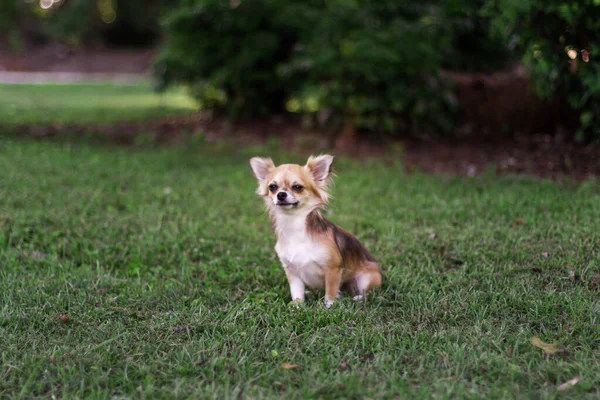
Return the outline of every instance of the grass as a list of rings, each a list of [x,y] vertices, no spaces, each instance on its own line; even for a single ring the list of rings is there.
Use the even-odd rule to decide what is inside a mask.
[[[384,286],[364,304],[345,297],[328,310],[322,305],[322,293],[313,293],[301,309],[290,307],[286,280],[273,250],[274,238],[246,160],[254,154],[270,154],[279,162],[302,162],[305,155],[287,154],[275,145],[242,149],[222,144],[189,144],[165,148],[93,146],[84,142],[60,143],[3,139],[0,147],[0,397],[131,398],[597,398],[600,393],[600,306],[598,302],[600,263],[600,189],[596,182],[553,182],[520,177],[455,178],[404,174],[400,165],[385,167],[379,160],[360,162],[339,156],[333,202],[326,215],[357,235],[380,262],[385,276]],[[528,341],[533,336],[564,346],[568,352],[548,358]],[[560,393],[558,386],[576,376],[582,377],[577,385]],[[296,364],[298,368],[282,369],[283,363]]]
[[[141,83],[136,85],[126,86],[115,84],[41,84],[20,84],[16,85],[0,84],[0,123],[9,125],[20,124],[42,124],[57,123],[61,124],[110,123],[124,120],[135,121],[171,115],[188,114],[195,109],[194,103],[185,93],[183,89],[172,89],[163,94],[156,94],[149,83]]]

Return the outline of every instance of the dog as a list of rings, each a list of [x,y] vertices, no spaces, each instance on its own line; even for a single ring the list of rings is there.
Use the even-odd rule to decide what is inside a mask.
[[[347,231],[327,220],[319,210],[328,204],[329,194],[327,189],[333,175],[332,168],[334,157],[330,155],[310,156],[306,165],[284,164],[276,167],[270,158],[256,157],[250,159],[250,166],[258,182],[257,194],[263,198],[272,221],[277,238],[277,242],[275,248],[288,280],[293,303],[303,303],[305,298],[305,287],[316,289],[325,289],[325,305],[329,308],[340,295],[342,287],[349,289],[355,300],[366,299],[366,292],[381,286],[382,276],[379,266],[373,257],[361,242]]]

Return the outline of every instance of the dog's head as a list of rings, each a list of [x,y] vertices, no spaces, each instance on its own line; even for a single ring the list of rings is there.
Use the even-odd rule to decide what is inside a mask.
[[[327,203],[328,199],[327,187],[332,176],[332,170],[333,156],[329,155],[310,156],[305,166],[294,164],[283,164],[276,167],[270,158],[254,157],[249,161],[253,172],[258,181],[257,193],[264,198],[270,210],[292,213],[301,210],[313,209]]]

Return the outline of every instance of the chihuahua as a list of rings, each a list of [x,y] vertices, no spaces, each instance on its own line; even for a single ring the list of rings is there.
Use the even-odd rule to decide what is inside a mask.
[[[365,247],[351,234],[324,218],[319,209],[328,203],[328,185],[331,181],[333,156],[329,155],[321,155],[316,157],[311,156],[305,166],[294,164],[284,164],[276,167],[270,158],[255,157],[250,160],[251,169],[258,181],[257,194],[263,198],[273,223],[277,238],[275,249],[283,266],[289,283],[293,303],[303,302],[305,297],[305,286],[315,289],[325,289],[325,303],[328,308],[340,297],[342,287],[349,289],[356,300],[364,299],[368,291],[381,285],[382,278],[379,266]]]

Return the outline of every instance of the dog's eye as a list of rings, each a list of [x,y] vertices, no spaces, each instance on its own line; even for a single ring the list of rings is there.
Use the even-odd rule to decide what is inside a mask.
[[[269,184],[269,189],[271,192],[275,192],[277,190],[278,186],[275,184],[271,184],[270,186]]]
[[[292,188],[293,191],[298,192],[299,192],[303,190],[303,186],[299,185],[293,185]]]

